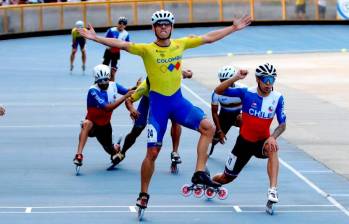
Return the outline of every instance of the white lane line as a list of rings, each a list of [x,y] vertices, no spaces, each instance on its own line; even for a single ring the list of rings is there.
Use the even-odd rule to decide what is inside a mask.
[[[136,210],[136,206],[122,205],[118,205],[114,206],[108,205],[102,206],[104,205],[96,205],[82,206],[79,205],[75,206],[33,206],[29,207],[13,206],[1,206],[0,209],[25,209],[29,208],[34,209],[69,209],[74,208],[72,209],[81,208],[129,208],[127,209],[132,210],[134,209],[130,207],[134,207]],[[251,207],[265,207],[265,205],[263,204],[247,204],[245,205],[151,205],[147,207],[150,208],[229,208],[240,207],[238,208],[244,207],[242,208]],[[335,207],[334,205],[330,204],[278,204],[277,207]]]
[[[238,213],[242,212],[241,208],[238,206],[233,206],[234,210]]]
[[[348,216],[349,216],[349,211],[335,199],[307,178],[294,168],[286,162],[280,158],[279,159],[281,164],[287,168],[312,188],[317,192],[324,197],[331,203],[339,209],[345,214]]]
[[[290,165],[286,162],[280,158],[279,159],[281,164],[291,171],[292,172],[298,177],[302,180],[317,192],[324,197],[331,203],[339,209],[345,214],[348,216],[349,216],[349,211],[342,205],[336,200],[327,193],[321,189],[315,184]],[[186,85],[182,84],[182,87],[192,94],[195,97],[205,104],[208,108],[211,105],[194,92],[188,87]]]
[[[333,171],[329,170],[299,170],[300,173],[333,173]]]
[[[331,196],[338,197],[349,197],[349,194],[331,194]]]
[[[2,125],[1,124],[0,129],[19,128],[77,128],[75,127],[80,128],[80,126],[78,123],[73,125],[69,124],[53,125]],[[119,124],[115,125],[111,125],[114,127],[130,127],[133,125],[131,124]]]
[[[32,207],[28,207],[25,209],[25,213],[32,213]]]
[[[135,212],[137,212],[136,207],[137,206],[129,206],[130,213],[131,212],[137,213]]]

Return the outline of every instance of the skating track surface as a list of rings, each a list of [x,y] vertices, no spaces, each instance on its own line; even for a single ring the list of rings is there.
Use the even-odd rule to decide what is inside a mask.
[[[85,159],[80,176],[76,176],[72,160],[76,150],[81,121],[84,117],[86,110],[86,93],[93,80],[91,73],[93,66],[101,62],[104,46],[91,42],[87,43],[88,64],[86,73],[81,72],[80,52],[77,54],[74,72],[69,73],[70,35],[42,37],[1,41],[0,46],[0,103],[6,106],[7,114],[0,118],[0,147],[1,151],[0,168],[0,222],[5,224],[74,223],[92,224],[97,223],[138,223],[134,202],[140,190],[140,165],[146,150],[146,136],[144,132],[127,154],[126,159],[113,171],[106,171],[109,159],[95,139],[89,139],[84,152]],[[306,223],[333,223],[340,224],[349,223],[349,182],[309,156],[295,146],[280,137],[280,164],[279,187],[280,201],[273,216],[267,215],[264,210],[268,183],[266,172],[266,160],[252,159],[235,182],[226,186],[230,194],[226,200],[185,197],[181,196],[180,189],[183,184],[189,183],[195,167],[198,132],[183,128],[179,151],[183,161],[177,176],[169,173],[171,143],[168,131],[165,136],[164,145],[156,163],[156,169],[150,187],[150,202],[142,223]],[[262,54],[271,49],[275,53],[308,52],[325,52],[338,51],[349,44],[349,32],[346,26],[274,26],[270,27],[250,27],[217,43],[186,51],[185,57],[208,56],[202,63],[209,63],[209,56],[224,55],[230,52],[245,54]],[[141,59],[123,52],[117,81],[126,86],[132,86],[139,76],[146,77]],[[212,90],[192,80],[184,80],[183,85],[183,94],[192,102],[210,114],[210,94]],[[213,155],[207,163],[212,175],[223,170],[226,158],[234,143],[238,132],[234,128],[228,135],[228,142],[224,145],[218,145]],[[132,123],[126,110],[123,105],[114,111],[112,123],[115,137],[127,134],[132,127]],[[131,31],[131,37],[134,42],[150,42],[153,37],[151,31]],[[193,29],[175,29],[175,38],[190,34],[202,34],[214,28],[195,28]]]

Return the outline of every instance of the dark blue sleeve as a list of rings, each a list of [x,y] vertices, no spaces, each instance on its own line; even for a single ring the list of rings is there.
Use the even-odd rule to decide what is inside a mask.
[[[283,96],[280,96],[277,106],[275,113],[276,113],[277,119],[279,124],[286,123],[286,117],[284,105],[284,100]]]
[[[105,36],[105,37],[110,38],[114,37],[112,36],[112,32],[110,28],[109,28],[106,33]]]
[[[227,96],[234,97],[238,97],[243,100],[243,98],[244,98],[247,91],[247,88],[228,88],[227,91],[226,89],[222,95]]]
[[[125,41],[129,42],[130,40],[130,35],[128,34],[125,40]]]
[[[119,94],[124,95],[128,92],[128,89],[124,87],[123,86],[116,83],[117,91]]]
[[[87,106],[90,107],[104,108],[107,104],[107,103],[104,99],[99,96],[98,91],[94,89],[90,89],[88,93],[87,102]]]

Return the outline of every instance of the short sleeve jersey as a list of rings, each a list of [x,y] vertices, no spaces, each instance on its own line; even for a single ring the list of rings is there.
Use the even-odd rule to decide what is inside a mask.
[[[240,111],[242,107],[241,99],[238,97],[231,97],[223,95],[220,95],[214,92],[212,94],[211,100],[211,104],[214,105],[220,105],[222,111],[233,112]],[[238,83],[236,83],[234,87],[229,87],[229,89],[232,88],[241,88],[246,87],[245,85]]]
[[[73,28],[71,32],[72,37],[74,41],[78,38],[85,38],[83,37],[82,37],[78,31],[78,29],[77,28]],[[86,28],[82,28],[85,30],[86,30]]]
[[[148,97],[149,95],[149,87],[146,80],[144,80],[137,88],[133,94],[131,96],[132,101],[135,102],[139,100],[142,96],[144,96]]]
[[[203,38],[198,36],[194,36],[192,37],[188,37],[177,39],[173,39],[168,47],[161,47],[155,44],[156,43],[140,44],[133,43],[129,46],[128,51],[132,54],[139,55],[143,60],[149,81],[150,85],[150,91],[154,91],[160,94],[167,96],[171,96],[180,88],[182,76],[182,68],[181,70],[183,52],[187,49],[194,48],[203,44]]]
[[[105,91],[100,89],[97,84],[91,86],[88,92],[87,99],[87,114],[86,118],[94,123],[98,125],[103,126],[109,123],[111,119],[112,111],[105,110],[106,105],[115,102],[117,98],[121,95],[125,95],[128,91],[128,89],[114,82],[110,82],[107,90]]]
[[[118,27],[112,27],[108,29],[105,35],[105,37],[110,38],[114,38],[120,40],[129,42],[130,40],[130,36],[129,34],[126,30],[120,31],[116,28]],[[120,52],[120,49],[118,48],[112,47],[111,50],[113,53]]]
[[[252,142],[256,142],[268,138],[270,135],[270,127],[275,114],[279,123],[279,124],[286,123],[286,116],[284,108],[284,99],[280,92],[272,91],[268,96],[264,97],[259,96],[257,92],[257,87],[252,88],[234,88],[228,89],[222,94],[231,97],[237,97],[241,98],[242,102],[242,125],[240,128],[240,135],[245,139]]]

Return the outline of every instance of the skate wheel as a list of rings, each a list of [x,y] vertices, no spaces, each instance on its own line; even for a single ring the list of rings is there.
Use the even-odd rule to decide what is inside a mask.
[[[177,165],[171,165],[171,169],[170,167],[171,171],[171,173],[174,174],[178,174],[178,169]]]
[[[218,192],[218,198],[221,200],[225,200],[228,196],[228,190],[226,188],[222,187],[221,187]]]
[[[216,191],[212,188],[210,187],[206,189],[205,192],[205,196],[209,199],[211,199],[215,197],[216,195]]]
[[[198,198],[200,198],[204,195],[204,191],[202,187],[198,187],[194,188],[194,196]]]
[[[190,196],[192,194],[192,190],[190,189],[190,185],[188,184],[186,184],[182,186],[181,191],[182,195],[186,197]]]
[[[273,205],[274,203],[270,201],[268,201],[266,205],[266,211],[269,215],[273,215],[274,214],[274,210]]]
[[[76,176],[79,176],[80,174],[80,167],[82,166],[76,166]]]
[[[143,218],[145,209],[143,208],[138,208],[138,219],[140,222]]]

